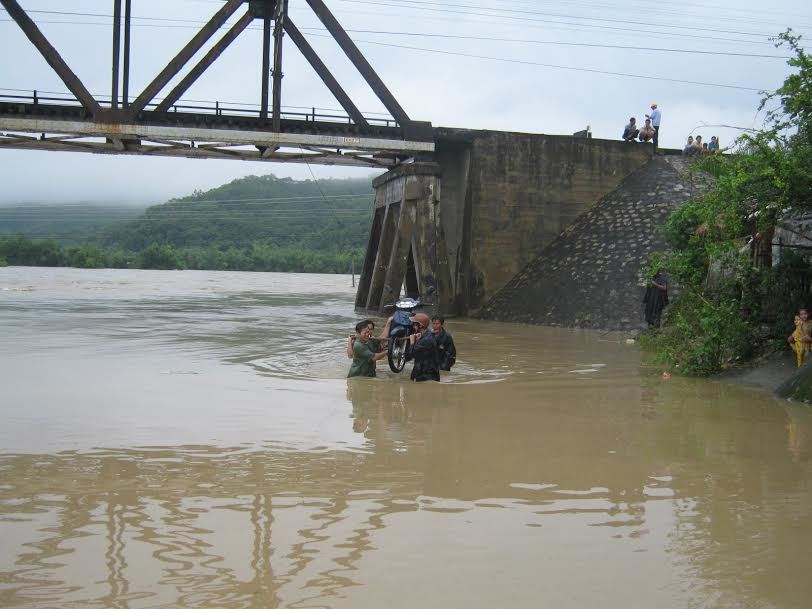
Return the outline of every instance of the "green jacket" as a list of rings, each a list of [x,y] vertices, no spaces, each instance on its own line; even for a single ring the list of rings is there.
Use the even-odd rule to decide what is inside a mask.
[[[375,354],[370,347],[369,343],[365,343],[360,340],[355,340],[353,344],[353,360],[347,378],[359,376],[376,377],[376,367],[373,358]]]

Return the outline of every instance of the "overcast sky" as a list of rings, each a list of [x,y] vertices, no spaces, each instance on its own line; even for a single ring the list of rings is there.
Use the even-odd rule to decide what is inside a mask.
[[[797,33],[812,32],[812,8],[800,1],[776,0],[769,5],[753,0],[716,0],[710,5],[698,2],[659,2],[585,0],[325,0],[411,118],[444,126],[568,135],[589,125],[597,138],[618,139],[630,115],[642,121],[650,103],[657,102],[662,112],[661,146],[681,147],[688,133],[719,136],[724,146],[740,132],[720,125],[760,127],[759,90],[774,90],[787,75],[786,49],[776,49],[767,38],[792,26]],[[0,202],[89,200],[156,203],[248,175],[271,173],[298,178],[370,175],[370,170],[301,165],[0,150]],[[92,93],[110,96],[111,21],[112,0],[19,0]],[[134,0],[130,92],[134,98],[222,4],[222,0]],[[261,23],[257,20],[185,94],[184,99],[258,104],[260,99]],[[13,90],[67,92],[63,84],[5,12],[0,9],[0,95],[17,93]],[[363,112],[384,112],[383,107],[302,0],[289,0],[291,16]],[[286,41],[282,104],[286,107],[340,108],[290,41]]]

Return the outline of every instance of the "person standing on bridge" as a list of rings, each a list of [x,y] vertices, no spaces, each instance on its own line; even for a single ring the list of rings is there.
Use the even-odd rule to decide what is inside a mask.
[[[656,154],[658,150],[658,143],[659,133],[661,118],[661,113],[659,109],[657,103],[652,103],[650,107],[651,109],[651,114],[647,114],[645,118],[649,118],[654,129],[653,143],[654,147],[654,153]]]

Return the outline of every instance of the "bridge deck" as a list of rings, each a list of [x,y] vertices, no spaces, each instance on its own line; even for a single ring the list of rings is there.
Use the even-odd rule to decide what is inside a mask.
[[[432,128],[414,132],[406,140],[403,128],[392,118],[381,115],[368,117],[362,134],[349,117],[330,111],[297,108],[282,112],[279,132],[274,132],[272,118],[259,118],[259,111],[250,106],[222,105],[218,102],[176,105],[167,112],[144,110],[134,120],[125,110],[105,109],[93,119],[78,102],[59,97],[43,97],[34,95],[0,95],[0,148],[72,151],[118,154],[133,154],[264,161],[306,162],[358,166],[391,166],[403,159],[434,151]],[[22,135],[31,133],[41,134],[37,137]]]

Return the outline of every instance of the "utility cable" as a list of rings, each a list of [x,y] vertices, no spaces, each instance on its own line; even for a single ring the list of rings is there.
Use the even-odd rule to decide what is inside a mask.
[[[598,17],[584,17],[584,16],[536,11],[499,8],[498,9],[475,5],[461,4],[451,4],[442,2],[421,0],[387,0],[383,3],[379,0],[339,0],[345,2],[389,6],[394,6],[408,8],[416,5],[421,8],[428,6],[435,6],[458,9],[490,10],[489,16],[498,16],[502,13],[507,13],[521,15],[537,15],[555,18],[578,19],[583,20],[646,26],[665,27],[676,29],[689,29],[693,31],[702,31],[762,37],[766,37],[770,34],[713,28],[707,28],[689,25],[665,24],[647,21],[636,21],[625,19],[618,19]]]
[[[705,40],[712,40],[762,45],[771,43],[763,41],[690,34],[682,32],[672,32],[648,29],[644,32],[628,28],[582,23],[578,23],[521,17],[488,13],[479,13],[467,11],[455,11],[448,9],[423,8],[427,10],[444,13],[501,18],[516,21],[536,23],[544,23],[556,25],[568,25],[578,27],[594,28],[622,32],[626,34],[633,31],[637,35],[645,33],[649,35],[653,34]],[[32,10],[27,12],[61,15],[87,16],[105,18],[113,18],[110,14],[61,11]],[[170,18],[140,17],[132,16],[133,20],[172,22],[203,24],[206,22],[197,20]],[[344,1],[351,1],[355,4],[359,3],[394,8],[409,8],[405,5],[387,4],[370,0],[340,0]],[[646,23],[649,27],[653,26],[669,28],[678,28],[695,30],[700,29],[696,27]],[[745,34],[767,38],[771,34]],[[712,32],[724,33],[723,30],[707,29]],[[578,19],[587,19],[582,17],[574,17]],[[247,28],[254,30],[259,30],[259,28]],[[168,27],[182,27],[180,26],[164,26]],[[228,23],[221,27],[227,27]]]
[[[450,9],[421,7],[421,10],[426,11],[493,18],[511,21],[519,21],[523,23],[546,23],[590,28],[638,34],[642,33],[639,28],[633,30],[627,27],[622,27],[565,21],[553,21],[546,19],[495,14],[491,13],[481,13],[469,11],[455,11]],[[758,42],[758,41],[724,38],[709,36],[687,34],[683,32],[672,32],[650,29],[652,26],[657,27],[689,29],[698,29],[687,26],[678,26],[647,23],[646,34],[653,34],[675,36],[682,38],[691,38],[745,42]],[[391,4],[369,0],[340,0],[344,2],[351,2],[355,4],[367,4],[380,7],[409,8],[405,5]],[[765,34],[761,37],[766,38],[775,34]],[[724,33],[718,29],[711,32]],[[757,34],[745,34],[754,36]],[[582,19],[580,16],[575,18]]]
[[[592,48],[603,48],[624,50],[689,54],[759,58],[789,59],[793,56],[783,55],[703,50],[606,44],[510,38],[414,32],[356,29],[345,29],[350,34],[368,34],[379,35],[436,38],[452,40],[467,40],[478,41],[577,47]],[[88,25],[110,27],[107,23],[69,21],[44,21],[40,23],[71,25]],[[198,29],[193,26],[164,26],[145,24],[133,24],[137,27],[171,28]],[[315,28],[301,27],[301,31],[312,32],[327,32],[325,28]],[[247,30],[261,31],[261,28],[248,27]],[[0,19],[0,23],[13,21]]]
[[[595,17],[588,17],[577,15],[510,9],[497,9],[473,5],[453,4],[434,1],[418,0],[338,0],[344,2],[398,8],[419,8],[426,10],[493,17],[528,20],[524,15],[536,15],[550,17],[558,19],[577,19],[585,21],[592,21],[638,25],[649,27],[661,27],[679,30],[685,30],[732,34],[765,38],[776,35],[772,33],[750,32],[696,26],[692,25],[666,24],[648,21],[633,21],[625,19],[619,19]],[[35,14],[66,15],[108,18],[113,18],[111,14],[75,11],[65,11],[30,9],[25,12]],[[135,20],[189,23],[200,23],[199,20],[176,18],[131,16]],[[569,25],[574,25],[596,27],[609,27],[583,23],[565,23]],[[491,12],[485,13],[476,13],[465,10],[459,11],[451,9],[462,9],[485,10]],[[623,27],[622,31],[630,31],[631,28]],[[548,22],[544,20],[529,19],[533,21]],[[517,17],[504,14],[515,14],[521,16]],[[424,8],[428,6],[445,8]]]
[[[677,79],[657,76],[625,73],[553,64],[523,60],[489,56],[402,45],[362,40],[356,40],[356,44],[366,44],[448,55],[485,60],[519,64],[598,74],[668,82],[683,84],[697,85],[757,92],[763,92],[765,88],[758,88],[727,84]]]
[[[300,195],[302,196],[278,197],[237,198],[233,199],[190,199],[185,197],[172,199],[160,204],[211,204],[234,203],[244,204],[245,203],[258,204],[282,202],[305,202],[322,200],[322,195]],[[331,195],[330,198],[335,199],[350,199],[372,197],[373,193],[365,194],[359,193],[357,194],[345,194]],[[105,205],[95,204],[91,202],[82,202],[78,202],[59,204],[59,206],[81,206],[98,208],[105,208]],[[48,204],[38,203],[31,203],[31,207],[46,208],[52,207]],[[114,206],[110,205],[106,207],[118,209],[121,206]],[[6,206],[0,205],[0,210],[6,209]]]

